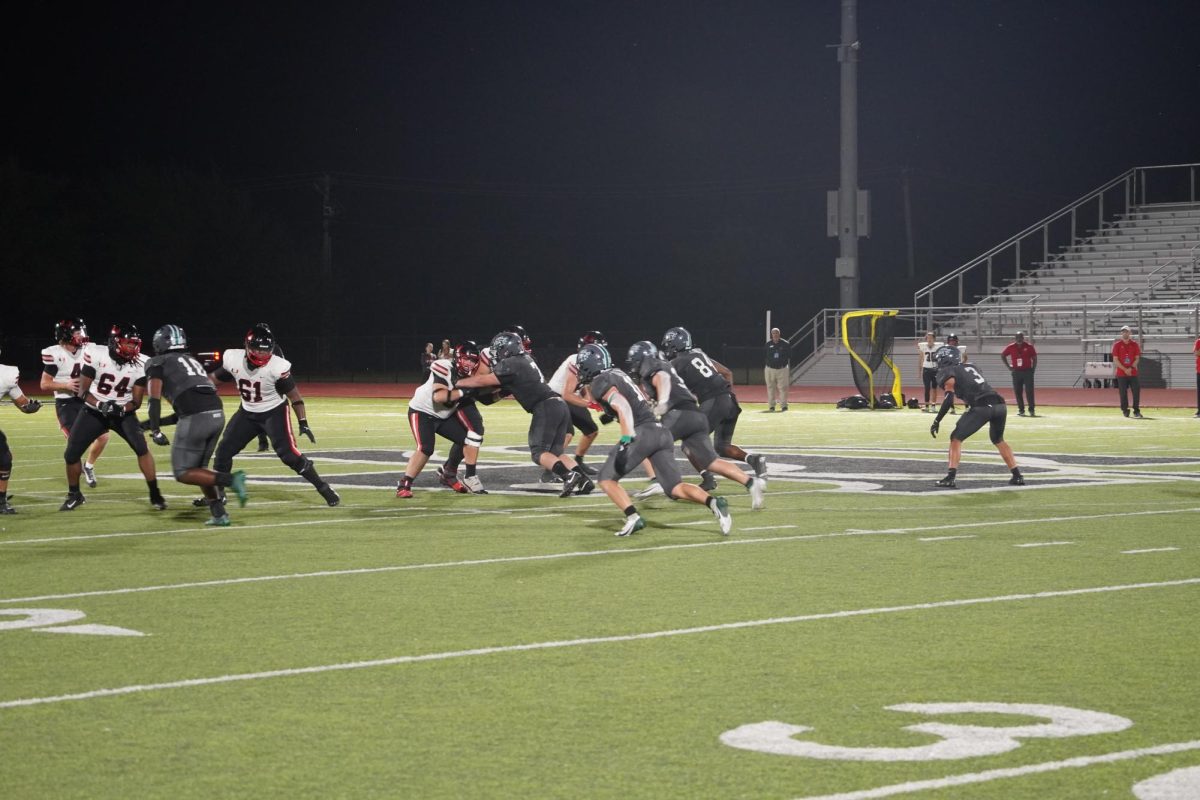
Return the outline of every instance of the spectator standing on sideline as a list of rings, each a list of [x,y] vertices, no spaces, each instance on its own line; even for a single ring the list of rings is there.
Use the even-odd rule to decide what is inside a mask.
[[[1002,352],[1001,356],[1006,366],[1011,371],[1014,393],[1018,408],[1018,416],[1025,416],[1026,396],[1028,402],[1029,416],[1035,417],[1034,377],[1037,361],[1037,351],[1031,343],[1026,342],[1022,331],[1017,331],[1014,336],[1014,341],[1007,345]]]
[[[1194,345],[1193,352],[1196,357],[1196,369],[1197,375],[1196,379],[1197,385],[1197,413],[1193,416],[1200,418],[1200,338],[1198,338]]]
[[[434,346],[432,342],[427,342],[420,357],[422,382],[427,381],[431,370],[432,363],[437,357],[434,351]]]
[[[936,384],[937,368],[935,353],[943,344],[936,341],[936,336],[934,332],[930,331],[925,334],[924,340],[917,342],[917,348],[919,352],[919,368],[921,372],[924,389],[924,412],[935,412],[934,403],[936,398],[937,382]]]
[[[788,389],[790,385],[790,343],[781,337],[780,328],[771,328],[770,338],[766,345],[765,378],[768,394],[769,412],[774,412],[777,398],[781,404],[781,411],[788,411]]]
[[[443,339],[437,358],[440,359],[446,359],[453,360],[454,354],[450,339]]]
[[[1129,418],[1130,412],[1128,393],[1132,389],[1132,406],[1134,418],[1141,419],[1140,406],[1140,384],[1138,376],[1138,366],[1140,359],[1141,349],[1137,341],[1133,340],[1130,326],[1122,326],[1120,338],[1115,341],[1112,350],[1113,359],[1120,398],[1120,406],[1124,416]]]

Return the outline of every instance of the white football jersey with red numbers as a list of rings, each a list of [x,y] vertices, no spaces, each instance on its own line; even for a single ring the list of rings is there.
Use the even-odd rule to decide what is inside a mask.
[[[230,349],[223,354],[222,367],[232,375],[241,397],[241,405],[248,412],[262,412],[272,410],[286,401],[286,397],[279,394],[276,385],[277,381],[291,376],[291,363],[280,355],[273,355],[263,367],[255,367],[246,361],[244,349]]]
[[[568,374],[577,374],[577,353],[569,356],[562,362],[547,384],[558,394],[563,395]]]
[[[85,352],[90,348],[88,344],[78,347],[74,353],[59,344],[42,349],[41,355],[44,372],[47,367],[55,367],[53,378],[57,381],[63,381],[79,378],[84,361]],[[70,398],[74,396],[70,391],[55,390],[52,395],[57,399]]]
[[[429,377],[414,393],[409,405],[411,409],[444,419],[450,417],[458,407],[457,403],[446,406],[435,401],[433,397],[434,389],[439,386],[453,389],[456,375],[452,361],[447,359],[438,359],[431,364]]]
[[[18,383],[19,377],[19,372],[18,367],[0,364],[0,398],[8,394],[15,400],[23,395]]]
[[[98,403],[111,400],[122,406],[132,401],[134,384],[145,383],[145,368],[148,358],[141,354],[128,363],[122,363],[113,359],[107,347],[93,346],[85,348],[84,365],[93,368],[96,373],[88,392]]]

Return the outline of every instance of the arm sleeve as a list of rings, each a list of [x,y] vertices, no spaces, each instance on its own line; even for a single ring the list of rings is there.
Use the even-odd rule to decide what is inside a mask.
[[[230,382],[234,380],[233,375],[222,366],[213,372],[214,377],[223,382]]]
[[[275,383],[276,391],[282,396],[296,389],[296,385],[294,380],[290,375],[279,378]]]
[[[58,370],[58,366],[52,363],[50,364],[46,364],[43,369],[43,372],[53,378],[57,375]]]
[[[94,367],[89,364],[87,364],[82,367],[81,371],[81,375],[88,378],[95,379],[97,373]]]

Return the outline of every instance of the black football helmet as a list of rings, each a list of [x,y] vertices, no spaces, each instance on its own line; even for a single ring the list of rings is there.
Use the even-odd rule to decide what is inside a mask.
[[[604,334],[599,331],[593,330],[584,333],[579,337],[577,345],[577,350],[588,344],[598,344],[607,348],[608,343]]]
[[[81,318],[63,319],[56,322],[54,331],[55,341],[60,344],[72,344],[78,347],[89,341],[85,321]]]
[[[578,351],[576,360],[578,383],[582,385],[588,385],[603,371],[612,367],[611,357],[606,347],[599,344],[587,344]]]
[[[648,358],[656,358],[658,355],[658,350],[653,343],[647,340],[643,340],[636,342],[630,346],[627,355],[626,363],[629,369],[630,373],[636,375],[640,374],[643,362]]]
[[[137,325],[117,323],[111,326],[108,341],[108,347],[110,355],[114,360],[120,363],[128,363],[134,361],[141,352],[142,342]]]
[[[528,353],[532,353],[532,341],[523,327],[519,325],[511,325],[505,329],[505,331],[514,334],[520,339],[523,350]]]
[[[480,350],[477,344],[471,340],[467,340],[454,347],[454,363],[457,374],[461,377],[469,377],[475,374],[480,364]]]
[[[666,331],[663,337],[661,345],[664,356],[669,359],[674,358],[677,354],[693,349],[692,336],[688,330],[682,327],[673,327]]]
[[[245,335],[245,358],[253,366],[257,368],[265,366],[272,357],[275,347],[275,341],[274,336],[269,327],[264,323],[256,323]]]
[[[158,328],[153,336],[152,341],[153,348],[156,355],[161,355],[171,351],[182,351],[187,349],[187,339],[184,330],[177,325],[169,324]]]
[[[508,331],[502,331],[494,336],[490,345],[493,361],[500,361],[509,357],[520,355],[526,352],[522,340],[518,334]]]
[[[952,332],[947,334],[946,339],[946,343],[956,345],[959,343],[959,338],[957,334]]]
[[[935,352],[934,357],[936,362],[940,368],[947,367],[951,367],[961,363],[961,355],[956,346],[944,345]]]

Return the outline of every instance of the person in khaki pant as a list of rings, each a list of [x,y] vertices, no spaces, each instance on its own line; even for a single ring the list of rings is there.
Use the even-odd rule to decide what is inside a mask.
[[[769,412],[774,412],[777,400],[781,403],[781,411],[788,411],[788,388],[790,384],[790,343],[781,337],[780,328],[771,328],[770,339],[766,345],[765,379],[768,393]]]

